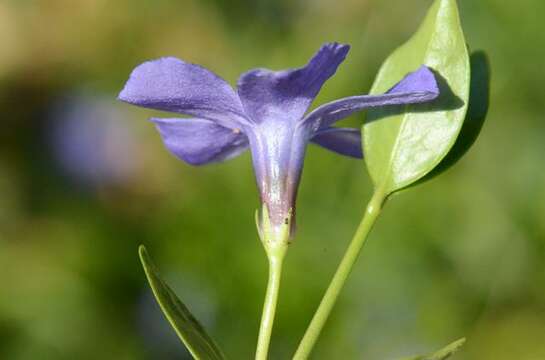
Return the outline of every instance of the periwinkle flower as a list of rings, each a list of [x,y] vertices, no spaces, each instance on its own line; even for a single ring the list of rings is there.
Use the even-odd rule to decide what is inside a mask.
[[[439,92],[433,73],[425,65],[408,75],[386,93],[382,95],[362,95],[347,97],[325,104],[306,114],[307,110],[323,85],[334,73],[349,51],[349,46],[330,42],[322,46],[304,67],[280,71],[256,69],[243,73],[238,82],[236,91],[224,80],[205,68],[170,57],[146,62],[135,68],[121,93],[119,99],[134,105],[192,116],[188,118],[153,119],[167,147],[175,156],[195,166],[230,159],[250,148],[255,174],[263,205],[268,215],[267,221],[275,228],[291,222],[307,144],[313,142],[340,154],[358,158],[362,157],[360,129],[331,127],[334,123],[356,112],[372,107],[418,103],[430,101],[437,97]]]

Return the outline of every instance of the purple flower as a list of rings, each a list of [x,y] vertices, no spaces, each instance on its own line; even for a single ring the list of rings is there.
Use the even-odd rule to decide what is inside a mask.
[[[167,147],[174,155],[188,163],[198,165],[230,159],[250,148],[258,187],[271,224],[275,226],[290,222],[294,213],[296,193],[300,179],[306,147],[310,141],[337,153],[358,158],[362,157],[360,130],[355,129],[331,127],[334,123],[356,112],[372,107],[427,102],[437,97],[439,92],[433,73],[424,66],[409,74],[385,94],[376,96],[362,95],[347,97],[325,104],[306,114],[309,107],[326,80],[332,76],[349,51],[349,46],[330,42],[322,46],[304,67],[280,71],[256,69],[243,73],[238,82],[236,91],[224,80],[205,68],[170,57],[146,62],[135,68],[118,99],[135,105],[192,116],[188,118],[153,119]]]

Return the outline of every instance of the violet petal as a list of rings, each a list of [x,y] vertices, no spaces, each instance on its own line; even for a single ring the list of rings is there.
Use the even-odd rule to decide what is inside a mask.
[[[238,81],[238,92],[247,115],[256,123],[273,120],[281,120],[296,121],[301,119],[326,80],[334,74],[337,68],[344,59],[349,50],[349,46],[335,43],[330,43],[322,46],[305,67],[280,71],[273,71],[266,69],[254,69],[243,74]]]
[[[361,132],[359,129],[351,128],[332,128],[334,127],[320,130],[315,134],[311,141],[327,149],[342,155],[357,158],[363,158],[361,139]]]
[[[245,134],[239,130],[226,128],[208,120],[193,118],[170,118],[168,119],[156,118],[151,119],[155,124],[168,150],[182,160],[192,165],[201,165],[213,162],[220,162],[234,157],[240,154],[248,148],[248,140]]]
[[[171,57],[167,57],[146,62],[136,67],[118,97],[122,101],[135,105],[153,109],[178,113],[216,121],[221,125],[233,128],[240,128],[240,123],[245,121],[245,116],[238,96],[231,86],[224,80],[212,72],[200,66],[183,62],[184,61]]]
[[[439,95],[439,91],[436,80],[431,70],[422,65],[418,70],[407,75],[386,93],[382,95],[366,95],[346,97],[323,105],[317,108],[308,114],[303,121],[314,129],[325,128],[340,120],[349,116],[354,113],[371,107],[375,107],[391,105],[400,105],[426,102],[434,99]]]

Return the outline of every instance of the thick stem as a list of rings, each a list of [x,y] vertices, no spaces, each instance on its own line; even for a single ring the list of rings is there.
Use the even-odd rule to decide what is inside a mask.
[[[269,260],[269,275],[267,288],[264,305],[261,322],[255,360],[267,360],[268,352],[275,315],[279,290],[282,267],[283,260],[286,248],[284,245],[281,249],[271,249],[267,251]]]
[[[383,193],[376,191],[367,207],[366,212],[356,231],[356,232],[338,267],[336,272],[317,310],[314,315],[308,328],[292,360],[306,360],[311,352],[325,324],[353,266],[364,244],[371,229],[380,213],[385,197]]]

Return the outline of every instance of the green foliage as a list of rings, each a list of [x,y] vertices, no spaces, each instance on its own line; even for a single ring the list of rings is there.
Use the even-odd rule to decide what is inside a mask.
[[[462,338],[457,340],[446,346],[440,350],[434,353],[429,355],[419,356],[415,356],[403,359],[404,360],[445,360],[449,358],[461,348],[467,339]]]
[[[462,128],[453,147],[444,159],[429,173],[416,183],[420,183],[430,179],[446,171],[460,160],[473,145],[480,133],[486,118],[488,112],[490,91],[490,65],[487,55],[482,51],[476,51],[471,54],[470,58],[471,70],[470,91],[468,108]]]
[[[167,284],[161,279],[144,246],[139,246],[139,252],[140,258],[148,280],[154,295],[168,321],[174,329],[179,337],[189,350],[195,359],[200,360],[220,360],[225,358],[220,350],[201,325],[190,312],[188,308],[181,302]]]
[[[363,140],[366,163],[377,190],[387,195],[408,186],[424,176],[437,166],[453,146],[462,126],[466,113],[469,95],[470,64],[466,45],[460,23],[456,1],[452,0],[436,0],[416,34],[406,43],[391,54],[383,64],[375,80],[371,93],[376,94],[385,92],[405,75],[424,64],[434,71],[439,84],[440,94],[439,98],[428,104],[422,104],[404,107],[371,110],[363,127]]]

